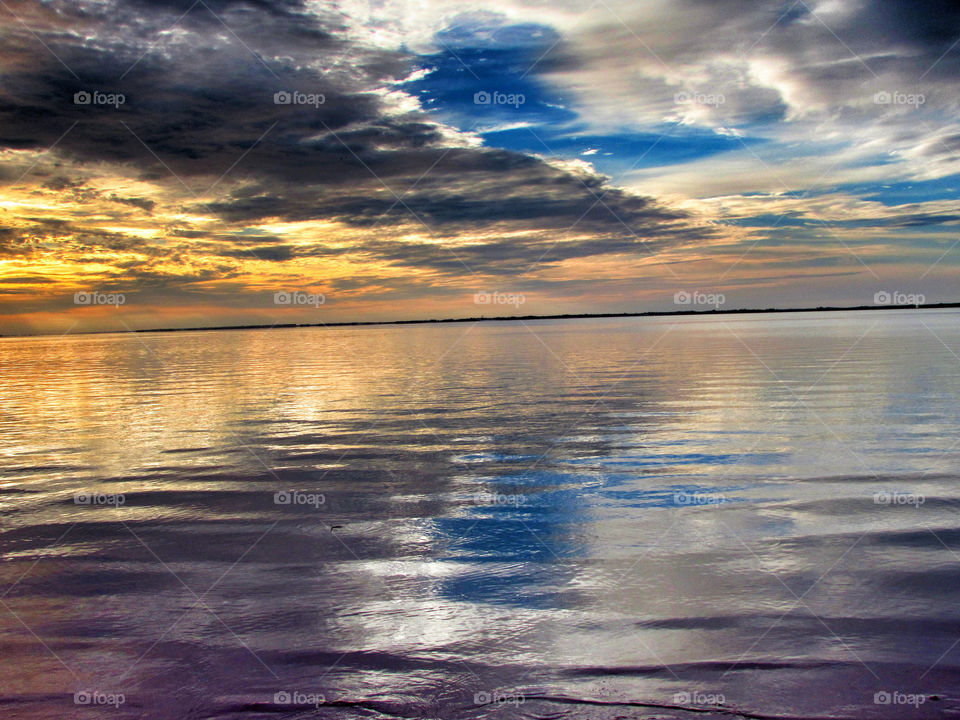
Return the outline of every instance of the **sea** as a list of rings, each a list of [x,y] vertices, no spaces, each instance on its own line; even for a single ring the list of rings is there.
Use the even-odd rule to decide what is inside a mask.
[[[432,718],[883,719],[959,717],[960,706],[960,312],[953,310],[878,311],[497,321],[434,324],[131,333],[0,339],[0,716],[12,718]]]

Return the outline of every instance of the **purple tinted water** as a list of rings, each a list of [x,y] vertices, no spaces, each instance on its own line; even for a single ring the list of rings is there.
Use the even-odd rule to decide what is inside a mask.
[[[782,717],[865,718],[953,717],[960,709],[960,488],[957,477],[960,418],[960,312],[889,312],[628,319],[170,333],[0,340],[0,713],[17,718],[137,718],[382,717],[467,718]]]

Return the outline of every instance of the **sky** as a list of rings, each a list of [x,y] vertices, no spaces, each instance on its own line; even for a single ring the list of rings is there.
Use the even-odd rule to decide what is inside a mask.
[[[656,0],[516,2],[512,0],[343,0],[0,0],[0,334],[58,333],[151,328],[548,314],[960,301],[960,5],[944,0]]]

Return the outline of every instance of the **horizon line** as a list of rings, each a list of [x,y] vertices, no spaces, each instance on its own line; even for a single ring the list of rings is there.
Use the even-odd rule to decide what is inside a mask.
[[[759,308],[653,311],[611,313],[581,313],[569,314],[480,317],[398,320],[348,321],[336,322],[255,324],[167,328],[152,328],[117,330],[102,330],[78,332],[72,335],[175,332],[222,331],[230,330],[281,329],[312,327],[344,327],[471,322],[506,322],[511,321],[635,317],[692,316],[709,315],[798,313],[803,312],[835,312],[850,311],[939,309],[960,308],[960,301],[941,303],[841,306],[825,306],[794,308]],[[56,336],[57,332],[27,334],[0,334],[0,338],[35,337]]]

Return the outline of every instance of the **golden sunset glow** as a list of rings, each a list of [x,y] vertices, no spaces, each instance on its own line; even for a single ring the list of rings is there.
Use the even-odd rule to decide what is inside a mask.
[[[108,4],[16,1],[9,4],[3,55],[6,136],[0,146],[0,330],[5,334],[242,324],[316,323],[489,315],[671,311],[677,291],[722,292],[729,308],[868,303],[878,290],[903,288],[934,302],[953,301],[955,193],[960,170],[943,117],[957,112],[953,55],[920,63],[918,46],[880,69],[865,61],[846,75],[858,51],[835,41],[822,24],[854,22],[853,17],[823,3],[821,23],[789,23],[731,52],[722,13],[692,23],[664,7],[616,6],[588,20],[562,5],[548,12],[508,1],[481,18],[446,0],[416,4],[347,3],[271,13],[263,31],[240,7],[196,8],[178,17],[158,8],[129,10],[146,33],[110,18]],[[480,307],[475,295],[500,292],[524,296],[523,308]],[[796,35],[817,43],[815,56],[794,61]],[[284,292],[312,295],[307,305],[275,301]],[[296,34],[299,26],[319,32],[311,43]],[[124,302],[98,302],[118,293]]]

